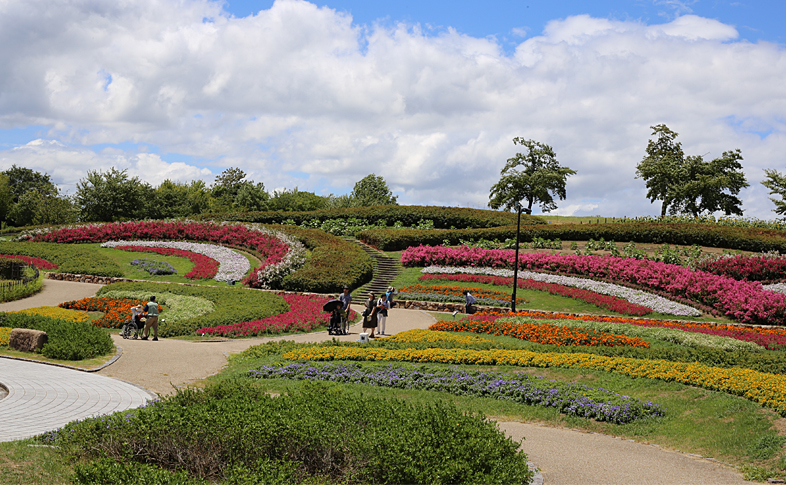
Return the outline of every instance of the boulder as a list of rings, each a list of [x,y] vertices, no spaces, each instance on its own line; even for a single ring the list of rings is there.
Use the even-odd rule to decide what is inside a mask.
[[[25,352],[33,352],[42,348],[48,342],[48,336],[46,332],[32,329],[18,329],[12,329],[9,338],[9,348]]]

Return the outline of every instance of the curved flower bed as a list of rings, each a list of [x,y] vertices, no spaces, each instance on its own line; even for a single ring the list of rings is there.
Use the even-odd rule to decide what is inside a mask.
[[[639,338],[616,335],[608,332],[585,328],[585,329],[547,324],[538,324],[519,322],[511,322],[501,319],[487,320],[463,319],[459,321],[442,320],[432,325],[429,329],[433,331],[460,331],[498,335],[503,335],[537,343],[561,346],[605,346],[609,347],[626,346],[641,348],[649,348],[651,344]]]
[[[467,371],[459,368],[415,367],[398,364],[393,364],[377,369],[370,369],[354,363],[333,363],[318,365],[310,363],[295,363],[283,366],[264,365],[247,373],[249,377],[261,379],[280,379],[343,382],[396,388],[445,392],[456,395],[474,396],[508,400],[523,404],[556,408],[565,414],[620,424],[627,423],[646,417],[660,416],[664,414],[659,406],[649,401],[643,401],[599,388],[592,388],[581,384],[559,383],[540,377],[476,371]]]
[[[39,269],[57,269],[59,265],[37,257],[32,257],[20,255],[0,255],[0,258],[15,259],[23,261],[25,264],[33,266]]]
[[[421,329],[413,329],[383,338],[387,342],[418,343],[425,343],[432,344],[436,343],[458,345],[485,343],[494,344],[492,340],[482,338],[475,336],[458,335],[447,332],[440,332]]]
[[[437,285],[409,285],[399,289],[396,298],[400,300],[423,300],[439,302],[466,302],[463,291],[469,291],[476,299],[476,304],[509,307],[511,296],[506,292],[481,288]],[[517,298],[517,303],[528,303],[525,299],[521,298]]]
[[[181,254],[172,254],[177,256],[181,255],[201,264],[200,268],[194,268],[190,274],[197,270],[199,275],[207,275],[214,267],[214,262],[218,262],[218,270],[211,277],[217,281],[240,281],[250,269],[250,264],[246,257],[228,248],[211,244],[176,241],[124,241],[109,241],[101,244],[102,247],[122,249],[126,247],[132,247],[158,249],[174,249],[179,250]],[[203,256],[200,258],[185,256],[186,252]]]
[[[170,264],[164,261],[160,261],[143,258],[136,258],[129,263],[133,266],[136,266],[146,271],[151,275],[171,275],[177,273],[176,269]]]
[[[308,295],[288,295],[281,295],[290,307],[291,311],[259,320],[242,322],[235,324],[200,328],[195,331],[199,334],[229,337],[254,336],[287,332],[304,332],[327,326],[329,322],[329,314],[323,311],[322,307],[328,300],[323,297]],[[356,316],[356,312],[351,311],[350,318],[352,319]]]
[[[182,276],[191,279],[211,279],[215,277],[219,269],[219,262],[207,256],[193,252],[179,249],[164,247],[147,247],[136,245],[131,246],[115,246],[114,249],[133,252],[148,252],[162,255],[182,257],[190,260],[194,265],[191,271]],[[103,244],[102,247],[110,247]]]
[[[782,281],[786,276],[786,257],[780,255],[776,256],[762,255],[753,256],[736,255],[728,257],[723,257],[716,260],[711,260],[705,261],[699,264],[698,269],[711,273],[730,277],[736,280],[741,280],[765,282],[774,281]]]
[[[131,315],[131,307],[141,304],[146,304],[146,301],[134,299],[126,299],[98,298],[94,297],[78,300],[65,302],[57,305],[62,308],[85,311],[96,311],[106,313],[102,317],[93,321],[92,325],[105,328],[121,328],[123,324],[129,320]],[[163,311],[163,306],[159,309]]]
[[[520,270],[518,277],[536,281],[561,285],[583,289],[604,295],[622,299],[634,304],[643,306],[659,313],[683,316],[701,316],[702,312],[694,308],[651,293],[615,284],[577,277],[534,272]],[[422,268],[421,272],[425,274],[456,274],[485,275],[501,277],[513,277],[513,270],[499,268],[479,267],[431,266]]]
[[[651,308],[627,302],[618,298],[599,294],[595,292],[578,288],[572,288],[562,285],[537,281],[530,279],[518,279],[517,284],[518,288],[540,291],[575,299],[625,315],[640,316],[653,312]],[[514,278],[478,275],[423,274],[418,280],[443,280],[492,284],[502,286],[512,286]]]
[[[57,307],[45,306],[40,307],[36,307],[18,311],[8,312],[9,313],[17,313],[41,316],[76,322],[84,322],[88,320],[88,315],[84,312]]]
[[[523,268],[608,279],[662,291],[679,298],[686,298],[714,308],[733,319],[746,323],[777,325],[786,325],[786,295],[765,291],[760,283],[738,281],[731,278],[693,270],[680,266],[644,260],[606,256],[585,256],[525,253],[520,255],[519,263]],[[422,266],[437,265],[511,267],[515,256],[513,250],[488,250],[477,248],[453,248],[420,246],[406,249],[402,254],[402,263],[406,266]]]
[[[170,329],[173,325],[179,322],[193,319],[211,313],[216,310],[214,303],[207,299],[193,296],[183,295],[166,292],[157,292],[156,296],[158,304],[166,306],[166,321]],[[111,290],[103,293],[102,296],[107,298],[124,299],[131,299],[146,302],[149,295],[147,292],[123,290]]]
[[[526,367],[555,367],[589,369],[611,372],[633,377],[672,381],[741,396],[777,411],[781,416],[786,416],[786,375],[777,375],[740,368],[719,368],[702,364],[603,356],[580,353],[542,353],[519,350],[479,350],[434,348],[426,349],[391,349],[360,347],[309,347],[289,351],[281,356],[286,360],[297,360],[329,361],[333,360],[382,361],[483,365],[508,365]]]

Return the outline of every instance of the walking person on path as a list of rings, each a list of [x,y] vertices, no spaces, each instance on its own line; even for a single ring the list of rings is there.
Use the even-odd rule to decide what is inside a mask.
[[[382,294],[376,305],[378,318],[379,335],[385,335],[386,323],[387,318],[388,314],[388,309],[390,308],[390,304],[387,299],[387,294]]]
[[[386,293],[388,304],[389,302],[389,308],[393,308],[394,306],[393,297],[396,293],[395,288],[391,286],[389,286]]]
[[[158,325],[159,307],[155,296],[151,296],[149,302],[145,305],[144,310],[147,314],[146,322],[141,340],[147,340],[151,327],[153,331],[153,341],[158,341]]]
[[[369,293],[369,298],[366,302],[366,308],[363,313],[364,318],[363,325],[363,330],[369,333],[369,338],[375,338],[374,332],[377,326],[378,320],[378,311],[375,299],[374,298],[374,293]]]
[[[349,286],[344,286],[342,294],[338,298],[342,303],[342,309],[341,307],[342,315],[341,324],[342,330],[344,334],[348,334],[348,321],[350,310],[350,306],[352,299],[350,292]]]
[[[465,297],[466,302],[465,309],[465,313],[470,314],[474,313],[474,308],[473,310],[472,306],[475,302],[475,297],[470,294],[468,290],[464,290],[463,293]]]

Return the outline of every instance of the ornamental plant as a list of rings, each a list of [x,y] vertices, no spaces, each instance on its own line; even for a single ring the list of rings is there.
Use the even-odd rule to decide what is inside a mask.
[[[86,322],[88,319],[88,315],[81,311],[72,310],[59,307],[45,306],[41,306],[18,311],[8,312],[9,314],[17,313],[29,315],[35,315],[69,321],[76,322]]]
[[[476,299],[476,304],[482,305],[503,306],[510,306],[510,295],[506,292],[473,287],[448,286],[442,285],[408,285],[399,289],[397,299],[404,300],[415,300],[459,302],[466,302],[463,291],[469,291]],[[517,298],[517,303],[527,303],[527,299]]]
[[[0,346],[7,346],[9,342],[11,329],[10,327],[0,327]]]
[[[780,282],[786,279],[786,257],[777,253],[752,256],[738,255],[729,256],[711,260],[705,260],[699,264],[698,269],[706,272],[730,277],[736,280],[768,282]]]
[[[25,264],[36,267],[36,268],[45,270],[50,269],[57,269],[58,265],[56,264],[41,258],[21,255],[7,254],[0,254],[0,258],[16,259],[24,262]]]
[[[102,297],[93,297],[65,302],[57,305],[62,308],[86,311],[93,311],[104,312],[104,316],[93,321],[92,324],[99,327],[108,328],[119,328],[130,319],[131,313],[131,307],[141,304],[146,304],[146,300],[130,299],[118,299]],[[160,312],[164,310],[164,306],[160,306]]]
[[[213,302],[207,299],[194,296],[182,295],[169,292],[157,292],[156,298],[159,305],[164,305],[167,309],[166,317],[167,327],[169,328],[182,322],[192,320],[211,313],[215,311],[215,306]],[[147,301],[149,294],[143,291],[113,290],[111,284],[108,291],[101,294],[104,298],[125,299],[129,299],[141,301]]]
[[[180,249],[164,247],[149,247],[133,245],[127,246],[115,246],[114,249],[135,252],[147,252],[164,255],[181,257],[189,259],[194,265],[191,271],[182,276],[191,279],[211,279],[215,277],[219,268],[219,262],[207,256],[193,252]]]
[[[167,262],[148,259],[146,258],[138,258],[131,261],[130,265],[137,266],[152,275],[167,275],[176,274],[175,268]]]

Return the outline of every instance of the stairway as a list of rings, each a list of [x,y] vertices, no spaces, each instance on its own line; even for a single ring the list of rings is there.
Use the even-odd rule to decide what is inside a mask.
[[[358,245],[372,258],[374,268],[372,281],[356,289],[352,293],[354,299],[360,301],[367,297],[368,292],[373,292],[377,296],[386,292],[388,288],[400,271],[401,267],[399,262],[387,256],[382,252],[371,247],[355,239],[345,238],[348,241]]]

